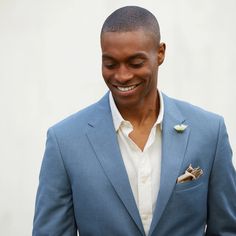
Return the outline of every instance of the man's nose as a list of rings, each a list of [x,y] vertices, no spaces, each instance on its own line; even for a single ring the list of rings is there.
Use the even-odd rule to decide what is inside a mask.
[[[120,65],[115,74],[115,78],[119,83],[124,84],[126,83],[133,78],[133,75],[129,69],[126,65]]]

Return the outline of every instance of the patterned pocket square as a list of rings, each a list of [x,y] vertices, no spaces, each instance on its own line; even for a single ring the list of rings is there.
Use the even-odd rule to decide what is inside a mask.
[[[203,175],[203,170],[199,168],[201,167],[193,168],[190,163],[190,165],[189,166],[183,175],[179,176],[177,180],[177,183],[183,183],[189,181],[191,181],[197,179],[202,175]]]

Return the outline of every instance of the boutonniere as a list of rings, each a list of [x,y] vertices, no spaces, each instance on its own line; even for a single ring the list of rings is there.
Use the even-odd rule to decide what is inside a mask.
[[[183,133],[188,126],[183,124],[177,124],[179,125],[175,125],[174,128],[178,133]]]

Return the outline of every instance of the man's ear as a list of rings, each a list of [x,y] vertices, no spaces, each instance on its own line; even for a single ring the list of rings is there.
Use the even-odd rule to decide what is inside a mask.
[[[165,43],[160,43],[158,49],[158,65],[161,65],[163,62],[165,57],[165,53],[166,47]]]

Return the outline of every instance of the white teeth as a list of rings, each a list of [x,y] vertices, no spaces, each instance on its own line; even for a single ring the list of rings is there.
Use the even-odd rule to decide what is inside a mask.
[[[131,90],[135,88],[136,87],[134,84],[133,86],[125,87],[117,87],[119,90],[123,92]]]

